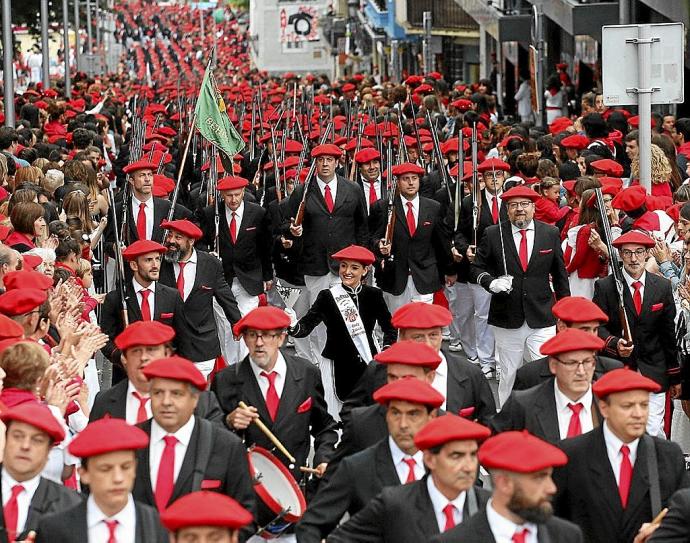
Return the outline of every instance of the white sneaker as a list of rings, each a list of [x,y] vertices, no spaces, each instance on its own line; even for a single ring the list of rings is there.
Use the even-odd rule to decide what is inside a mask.
[[[442,340],[445,341],[449,341],[451,340],[451,336],[450,331],[446,331],[448,330],[442,332]]]
[[[459,352],[463,351],[462,342],[458,339],[452,341],[451,342],[448,347],[451,352]]]
[[[478,366],[480,363],[478,357],[468,357],[468,361],[473,364]]]
[[[489,366],[487,366],[482,368],[482,371],[487,380],[495,379],[496,377],[496,373],[495,369]]]

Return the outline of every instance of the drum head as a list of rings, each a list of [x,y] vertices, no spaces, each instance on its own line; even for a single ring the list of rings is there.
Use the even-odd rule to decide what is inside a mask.
[[[260,447],[254,447],[248,451],[248,461],[251,475],[254,481],[254,489],[264,503],[277,515],[284,510],[288,510],[283,519],[291,523],[298,521],[302,516],[306,508],[305,499],[294,478],[287,468],[270,452]]]

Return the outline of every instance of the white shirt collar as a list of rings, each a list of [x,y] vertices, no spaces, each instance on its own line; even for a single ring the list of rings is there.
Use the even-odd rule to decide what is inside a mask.
[[[153,419],[151,429],[151,437],[150,442],[155,443],[164,439],[165,436],[171,435],[175,436],[180,443],[187,447],[191,439],[191,437],[195,424],[195,418],[193,414],[188,421],[180,428],[176,432],[171,434],[166,431]]]
[[[147,201],[142,201],[137,198],[133,193],[132,196],[132,208],[137,212],[139,208],[141,203],[144,203],[147,208],[153,208],[153,203],[154,199],[152,195]]]
[[[511,226],[513,235],[515,235],[521,231],[522,230],[533,231],[535,230],[534,221],[533,219],[526,227],[522,228],[520,228],[515,225],[511,223]]]
[[[446,359],[442,351],[439,350],[438,354],[441,359],[441,363],[439,365],[435,370],[435,373],[440,375],[442,376],[447,375],[448,371],[448,364]]]
[[[193,263],[191,264],[196,264],[197,260],[197,253],[195,249],[193,248],[192,247],[192,252],[188,260],[184,261],[188,264]],[[179,261],[177,264],[179,265]]]
[[[455,499],[449,500],[438,490],[434,483],[432,474],[427,475],[427,488],[434,510],[437,514],[443,511],[444,508],[450,503],[456,507],[456,518],[462,519],[465,500],[466,498],[466,491],[462,491]]]
[[[337,184],[337,176],[335,176],[327,183],[317,176],[317,182],[322,192],[324,191],[326,185],[327,185],[333,190],[334,183],[335,184]]]
[[[486,508],[487,519],[492,532],[496,541],[512,541],[512,538],[515,533],[524,529],[528,529],[531,534],[537,535],[538,529],[536,524],[528,522],[521,525],[515,524],[514,522],[498,513],[493,507],[492,503],[492,499],[489,499]]]
[[[602,426],[604,438],[608,454],[610,458],[616,458],[621,452],[621,448],[624,444],[627,445],[630,451],[630,460],[633,464],[636,457],[636,453],[639,442],[639,438],[636,439],[629,443],[625,443],[616,436],[608,427],[608,423],[606,420]]]
[[[155,293],[155,289],[156,281],[154,281],[147,287],[142,286],[134,277],[132,280],[134,290],[136,294],[137,294],[143,290],[149,290]]]
[[[287,369],[287,365],[282,353],[278,350],[278,356],[275,365],[271,371],[276,372],[280,376],[284,378],[286,375]],[[258,383],[261,377],[261,373],[265,371],[256,364],[249,355],[248,359],[252,370]]]
[[[407,211],[407,203],[410,202],[412,203],[412,207],[416,210],[419,209],[419,193],[417,193],[412,200],[408,200],[408,199],[401,195],[400,196],[402,204],[403,209]]]
[[[2,482],[7,485],[10,489],[16,485],[21,485],[24,487],[24,491],[32,497],[41,481],[41,475],[39,474],[32,478],[23,482],[18,482],[9,474],[7,470],[3,467],[1,476],[2,478]]]
[[[556,379],[554,379],[554,388],[557,411],[571,414],[572,412],[568,405],[572,403],[573,404],[582,403],[585,414],[591,410],[592,402],[592,391],[590,386],[587,391],[582,397],[575,401],[570,400],[559,388]]]
[[[396,443],[390,435],[389,438],[389,445],[394,465],[396,466],[402,462],[406,458],[413,458],[418,466],[423,467],[423,455],[422,451],[418,450],[414,455],[409,455],[403,452]]]
[[[130,380],[128,380],[127,395],[128,399],[135,392],[141,396],[144,397],[149,397],[151,396],[147,393],[143,393],[143,394],[138,391],[137,390],[134,385]]]
[[[135,518],[136,514],[134,502],[130,493],[127,503],[123,509],[112,517],[106,516],[99,508],[94,499],[93,495],[90,495],[87,501],[87,526],[89,529],[93,528],[105,520],[116,520],[120,524],[124,524],[128,523],[128,519]]]
[[[631,290],[634,291],[633,283],[636,281],[640,281],[642,284],[642,288],[644,288],[646,279],[646,271],[644,271],[639,279],[633,279],[622,266],[623,277],[624,276],[626,283]]]
[[[238,207],[234,212],[236,216],[236,217],[241,218],[243,215],[245,204],[243,199],[242,201]],[[231,209],[226,206],[227,214],[231,217],[233,212]]]
[[[380,177],[373,181],[369,181],[367,180],[363,177],[361,177],[362,182],[366,185],[374,184],[375,186],[379,184],[381,181]]]

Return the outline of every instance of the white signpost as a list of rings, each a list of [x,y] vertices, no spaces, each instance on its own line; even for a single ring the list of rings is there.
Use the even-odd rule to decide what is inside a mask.
[[[639,142],[640,183],[649,193],[651,189],[651,104],[683,103],[684,99],[684,23],[669,23],[665,24],[619,25],[602,27],[602,75],[604,104],[608,106],[637,105],[639,112]]]

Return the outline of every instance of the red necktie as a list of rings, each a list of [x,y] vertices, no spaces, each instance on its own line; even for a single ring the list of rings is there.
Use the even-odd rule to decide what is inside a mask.
[[[573,404],[569,402],[568,406],[572,412],[570,420],[566,437],[569,438],[576,437],[582,434],[582,429],[581,422],[579,417],[580,413],[584,407],[582,403]]]
[[[146,203],[140,203],[139,208],[137,219],[137,223],[136,223],[138,239],[143,240],[147,239],[146,236],[146,230],[147,225],[145,209],[146,209]]]
[[[414,215],[413,210],[413,205],[411,201],[406,203],[408,209],[407,210],[406,218],[407,222],[408,229],[411,237],[413,237],[416,231],[416,227]]]
[[[527,539],[527,537],[530,533],[528,529],[526,528],[520,531],[517,531],[513,534],[512,539],[513,543],[526,543]]]
[[[456,508],[452,503],[448,503],[443,509],[443,512],[445,516],[445,523],[444,532],[455,527],[456,525],[454,516],[454,512]]]
[[[412,458],[406,458],[402,460],[408,465],[409,469],[407,477],[405,483],[408,483],[416,481],[416,478],[414,469],[416,465],[416,461]]]
[[[369,184],[369,204],[370,206],[374,204],[378,199],[378,197],[376,191],[375,183],[376,182],[372,181]]]
[[[236,221],[236,213],[232,211],[232,215],[229,230],[230,228],[230,234],[233,245],[234,244],[236,243],[236,226],[237,228]]]
[[[140,293],[142,297],[141,306],[142,319],[145,321],[150,321],[152,320],[150,307],[149,303],[148,298],[151,292],[151,291],[147,289],[143,289]]]
[[[632,283],[634,289],[633,300],[635,309],[637,314],[640,315],[642,307],[642,302],[641,289],[643,285],[640,281],[636,281]]]
[[[109,537],[107,541],[107,543],[117,543],[117,540],[115,536],[115,532],[117,527],[118,521],[116,520],[104,520],[105,523],[109,531]]]
[[[630,452],[628,445],[622,445],[620,450],[622,455],[619,477],[619,494],[623,508],[627,507],[628,500],[632,477],[633,469],[629,456]]]
[[[494,224],[497,224],[499,219],[499,209],[498,205],[497,196],[493,196],[492,201],[492,219]]]
[[[184,269],[187,263],[188,262],[179,262],[179,268],[180,266],[179,274],[177,280],[177,288],[183,300],[184,300],[184,289],[185,285],[184,276]]]
[[[266,395],[266,403],[271,419],[275,421],[278,410],[279,404],[279,398],[275,384],[275,380],[278,375],[275,371],[269,373],[262,371],[261,376],[265,377],[269,382],[268,389]]]
[[[137,412],[136,425],[149,419],[146,408],[146,405],[150,398],[141,395],[136,391],[131,392],[139,402],[139,406],[138,407]]]
[[[159,466],[155,491],[155,499],[158,510],[162,512],[165,510],[173,492],[174,483],[175,446],[178,441],[175,436],[169,435],[164,437],[165,447],[161,456]]]
[[[15,541],[17,535],[18,525],[17,527],[18,519],[18,508],[17,497],[25,488],[21,485],[14,485],[11,490],[11,496],[4,507],[4,517],[5,525],[8,535],[8,541],[13,542]]]
[[[332,213],[334,208],[334,203],[332,197],[330,188],[328,184],[326,184],[324,192],[324,199],[329,213]]]
[[[521,237],[519,249],[519,257],[522,269],[526,272],[528,265],[528,258],[527,235],[527,230],[524,229],[520,230]]]

